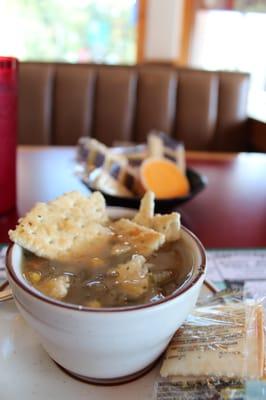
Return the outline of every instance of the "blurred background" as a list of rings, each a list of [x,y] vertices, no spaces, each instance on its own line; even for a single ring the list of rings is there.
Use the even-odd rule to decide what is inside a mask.
[[[130,64],[152,62],[188,66],[211,70],[225,70],[250,72],[251,78],[248,111],[253,114],[265,114],[266,98],[266,54],[263,40],[266,36],[266,1],[259,0],[112,0],[0,0],[0,55],[15,55],[22,61],[58,61],[76,63]]]

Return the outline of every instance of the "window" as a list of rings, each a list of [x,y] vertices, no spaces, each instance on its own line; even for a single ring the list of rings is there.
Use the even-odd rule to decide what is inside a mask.
[[[93,62],[114,64],[118,63],[131,64],[136,62],[136,35],[137,13],[137,0],[4,0],[0,0],[0,37],[6,39],[0,41],[0,55],[14,55],[23,61],[30,60],[78,62]]]
[[[196,67],[215,70],[227,70],[249,72],[251,75],[251,83],[248,110],[250,114],[254,115],[266,115],[266,54],[264,48],[264,39],[266,36],[266,9],[265,2],[255,1],[236,1],[229,0],[219,1],[205,0],[205,5],[209,6],[213,9],[203,8],[197,11],[195,21],[190,58],[190,64]],[[217,9],[219,5],[227,5],[227,9]]]

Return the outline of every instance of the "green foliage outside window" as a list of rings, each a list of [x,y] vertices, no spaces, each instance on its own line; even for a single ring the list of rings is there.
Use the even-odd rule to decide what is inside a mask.
[[[31,60],[81,62],[104,62],[113,64],[120,63],[130,64],[136,62],[136,0],[4,0],[0,0],[0,32],[5,28],[6,43],[0,45],[0,54],[9,52],[23,60]]]

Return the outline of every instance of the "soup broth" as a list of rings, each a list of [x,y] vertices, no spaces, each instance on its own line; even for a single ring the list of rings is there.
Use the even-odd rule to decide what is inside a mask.
[[[159,301],[174,292],[185,283],[192,273],[193,261],[191,253],[188,246],[182,237],[177,241],[166,243],[157,251],[145,258],[135,253],[134,248],[130,247],[125,237],[116,233],[104,248],[100,248],[99,253],[90,254],[84,259],[75,263],[62,263],[41,258],[24,250],[23,273],[26,280],[38,290],[46,295],[68,303],[95,308],[104,307],[112,307],[131,306]]]

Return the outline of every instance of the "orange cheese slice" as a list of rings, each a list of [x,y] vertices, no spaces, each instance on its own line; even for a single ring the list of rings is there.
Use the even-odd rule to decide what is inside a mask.
[[[157,199],[171,198],[175,197],[184,196],[188,194],[190,189],[189,181],[176,164],[166,159],[158,158],[149,158],[143,162],[140,168],[140,176],[141,184],[144,190],[150,190],[154,192]]]

